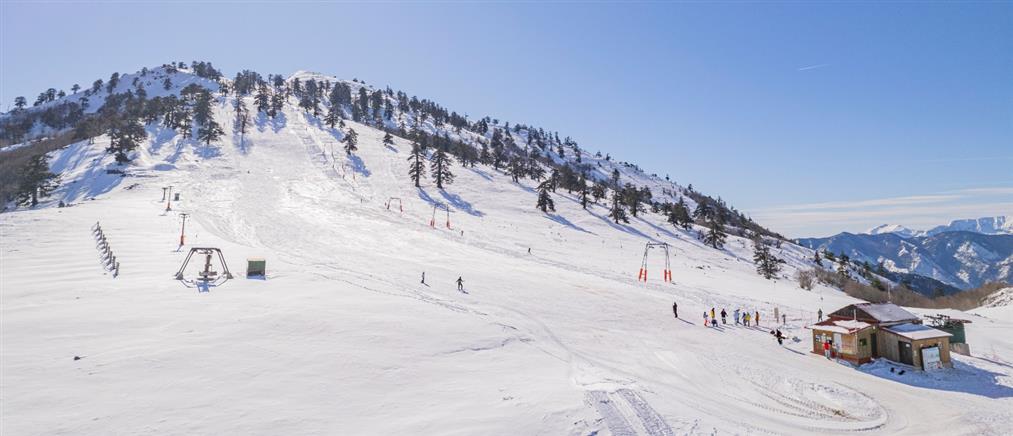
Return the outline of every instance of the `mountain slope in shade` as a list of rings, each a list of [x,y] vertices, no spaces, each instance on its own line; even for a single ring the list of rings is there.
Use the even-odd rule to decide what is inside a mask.
[[[990,235],[961,231],[953,231],[927,236],[904,238],[892,233],[874,235],[843,233],[827,238],[806,238],[798,240],[801,245],[814,249],[830,251],[834,253],[844,253],[854,259],[868,262],[872,264],[882,263],[885,268],[892,271],[922,275],[962,289],[977,287],[987,282],[996,281],[1010,282],[1013,278],[1013,235]]]

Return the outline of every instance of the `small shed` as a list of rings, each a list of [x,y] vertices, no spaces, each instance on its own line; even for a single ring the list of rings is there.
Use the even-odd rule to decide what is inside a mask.
[[[879,351],[882,357],[929,371],[937,369],[952,367],[949,348],[950,333],[939,330],[921,324],[905,323],[883,328],[880,336]]]
[[[833,356],[859,365],[870,362],[873,357],[872,346],[874,327],[870,324],[862,321],[852,320],[831,320],[823,321],[812,326],[813,334],[813,354],[824,355],[824,343],[830,342]]]
[[[970,355],[969,346],[966,341],[965,324],[971,323],[971,320],[953,318],[947,315],[942,314],[938,314],[933,316],[925,316],[929,321],[929,325],[934,328],[951,334],[950,341],[950,347],[951,351],[964,355]]]
[[[257,257],[252,257],[247,259],[247,277],[266,277],[266,259]]]

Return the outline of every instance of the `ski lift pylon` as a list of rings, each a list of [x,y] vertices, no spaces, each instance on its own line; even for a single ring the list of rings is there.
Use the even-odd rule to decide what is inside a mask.
[[[451,224],[449,216],[449,208],[447,205],[440,203],[434,203],[433,214],[430,223],[431,227],[435,228],[435,220],[437,211],[441,206],[445,210],[446,214],[446,228],[451,229]]]
[[[400,212],[404,212],[402,199],[398,197],[389,197],[385,204],[387,210],[390,210],[391,206],[394,201],[396,201]]]
[[[663,282],[672,282],[672,276],[670,266],[670,262],[669,245],[664,242],[647,242],[645,245],[645,249],[641,267],[638,276],[638,281],[647,282],[647,273],[648,275],[647,260],[649,251],[653,248],[660,248],[664,251],[665,265],[663,272]]]

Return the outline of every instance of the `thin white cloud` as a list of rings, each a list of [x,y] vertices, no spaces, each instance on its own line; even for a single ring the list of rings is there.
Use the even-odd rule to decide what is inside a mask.
[[[821,63],[823,64],[817,64],[806,66],[801,67],[796,70],[798,71],[804,71],[816,69],[826,67],[830,65],[831,64],[825,63]]]
[[[761,211],[796,211],[815,210],[838,209],[854,209],[876,207],[894,206],[916,204],[936,203],[958,199],[962,197],[957,194],[937,194],[933,195],[925,195],[898,197],[855,201],[829,202],[776,206],[771,208],[764,209]]]
[[[948,223],[952,220],[1000,215],[1013,215],[1013,186],[996,186],[953,190],[931,194],[852,201],[830,202],[778,206],[757,210],[751,213],[752,218],[774,230],[794,237],[833,234],[843,231],[861,232],[880,224],[899,224],[918,229],[924,229]]]

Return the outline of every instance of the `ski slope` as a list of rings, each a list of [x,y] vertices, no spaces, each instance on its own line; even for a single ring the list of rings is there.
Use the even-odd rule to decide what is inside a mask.
[[[154,130],[125,177],[105,172],[114,162],[103,151],[109,138],[74,144],[53,154],[52,167],[63,174],[64,185],[47,207],[1,214],[2,247],[0,429],[3,434],[641,434],[1013,434],[1013,323],[1008,316],[975,315],[968,336],[977,357],[954,356],[956,368],[943,373],[895,375],[882,363],[857,370],[808,353],[816,310],[830,311],[855,300],[827,287],[804,292],[791,280],[766,281],[755,273],[750,242],[733,236],[722,251],[703,246],[693,231],[676,230],[655,213],[615,226],[602,205],[583,210],[574,196],[555,192],[556,213],[547,215],[534,208],[536,196],[531,181],[516,182],[489,167],[455,168],[456,181],[445,190],[412,187],[407,177],[408,142],[397,137],[393,148],[382,145],[383,132],[349,121],[360,137],[355,158],[341,151],[340,134],[291,106],[276,120],[258,118],[242,143],[232,132],[217,146],[208,147]],[[190,246],[221,247],[236,278],[204,292],[171,279]],[[710,308],[760,311],[762,328],[702,327],[702,313]],[[673,283],[663,283],[660,251],[649,252],[649,282],[635,281],[646,241],[671,243]],[[102,267],[91,226],[99,221],[122,266],[117,278]],[[784,276],[807,265],[811,252],[788,243],[774,253],[787,260]],[[787,345],[779,346],[769,333],[775,308],[787,315]],[[267,258],[267,280],[243,279],[247,257]],[[182,197],[166,213],[161,188],[171,185]],[[228,102],[220,102],[215,116],[227,129],[233,116]],[[188,213],[185,248],[179,250],[180,212]],[[449,229],[442,211],[430,227],[435,203],[449,205]],[[401,198],[405,210],[384,207],[391,197]],[[680,319],[672,317],[672,301],[678,302]],[[456,291],[456,278],[463,278],[465,292]],[[59,199],[72,204],[66,208],[51,207]]]

